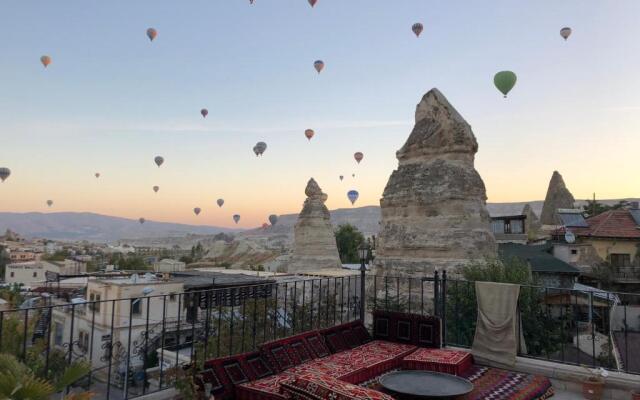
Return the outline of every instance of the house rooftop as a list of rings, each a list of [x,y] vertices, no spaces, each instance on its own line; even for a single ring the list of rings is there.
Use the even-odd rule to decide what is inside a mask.
[[[564,274],[579,275],[580,271],[571,265],[555,257],[550,253],[551,247],[549,244],[537,245],[527,245],[512,243],[501,243],[499,246],[499,254],[502,259],[507,259],[516,258],[521,260],[529,265],[533,273],[557,273]]]
[[[570,231],[579,237],[607,238],[628,239],[640,239],[640,221],[636,221],[636,214],[640,219],[640,210],[618,209],[614,210],[610,210],[586,219],[586,227],[570,227]],[[566,230],[564,227],[555,231],[555,235],[562,235]]]

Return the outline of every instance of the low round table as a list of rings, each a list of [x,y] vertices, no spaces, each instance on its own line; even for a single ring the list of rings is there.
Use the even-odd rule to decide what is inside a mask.
[[[402,399],[455,399],[471,392],[474,387],[470,381],[454,375],[428,371],[421,371],[405,370],[390,373],[380,378],[379,383],[385,390]]]

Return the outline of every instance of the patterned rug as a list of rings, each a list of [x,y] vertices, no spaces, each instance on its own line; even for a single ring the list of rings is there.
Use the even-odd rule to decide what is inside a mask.
[[[554,393],[551,383],[548,378],[542,376],[519,373],[499,369],[477,366],[473,366],[470,370],[465,373],[461,377],[468,379],[474,384],[474,390],[464,398],[467,400],[544,400],[550,398]],[[378,381],[384,374],[375,379],[362,383],[361,385],[372,389],[381,390],[382,388]]]

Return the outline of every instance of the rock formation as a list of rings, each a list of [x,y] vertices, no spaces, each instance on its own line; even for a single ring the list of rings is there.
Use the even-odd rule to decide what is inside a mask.
[[[294,272],[316,270],[323,268],[341,268],[341,264],[334,234],[330,219],[330,214],[325,204],[326,196],[312,177],[308,182],[305,192],[307,196],[294,228],[294,248],[288,268],[288,272]]]
[[[434,268],[453,271],[470,261],[496,256],[496,243],[490,227],[490,220],[486,205],[486,193],[484,183],[474,167],[474,157],[479,147],[470,126],[437,89],[432,89],[423,97],[416,110],[414,128],[405,144],[396,154],[399,161],[398,169],[393,172],[385,188],[381,202],[382,221],[375,262],[377,275],[404,275],[420,277],[432,275]]]
[[[527,203],[523,208],[521,214],[526,216],[525,225],[525,231],[530,239],[536,238],[541,228],[541,224],[539,219],[533,210],[531,206]]]
[[[540,218],[541,225],[557,225],[559,222],[556,215],[556,211],[561,208],[568,209],[574,208],[575,199],[566,186],[562,177],[558,171],[554,171],[549,184],[542,211]]]

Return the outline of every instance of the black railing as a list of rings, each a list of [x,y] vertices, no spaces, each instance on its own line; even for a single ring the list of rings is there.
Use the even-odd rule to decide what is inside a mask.
[[[418,278],[380,276],[370,275],[364,280],[358,275],[339,277],[298,277],[294,280],[237,287],[159,294],[132,298],[58,304],[52,299],[37,307],[0,311],[0,352],[13,354],[28,365],[42,378],[55,380],[66,366],[82,360],[92,366],[89,375],[78,384],[99,394],[106,399],[127,399],[174,386],[176,369],[195,364],[197,370],[208,359],[256,350],[266,342],[359,319],[362,311],[387,310],[436,315],[443,319],[443,345],[471,347],[477,316],[474,282],[452,279],[436,272],[433,276]],[[539,358],[561,363],[597,366],[640,374],[640,306],[640,295],[598,291],[522,286],[518,305],[520,325],[524,340],[521,344],[521,356]],[[162,291],[162,281],[138,285],[155,285],[156,291]]]

